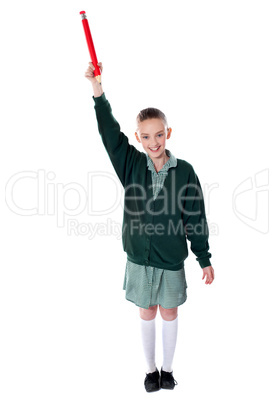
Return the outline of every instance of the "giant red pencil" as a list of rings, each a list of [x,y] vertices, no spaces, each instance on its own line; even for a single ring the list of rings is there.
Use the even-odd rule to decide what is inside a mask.
[[[81,11],[80,13],[82,17],[82,21],[85,34],[89,51],[92,63],[95,68],[94,73],[94,75],[98,82],[101,83],[101,72],[99,66],[97,65],[98,63],[96,54],[91,34],[88,21],[86,15],[85,11]]]

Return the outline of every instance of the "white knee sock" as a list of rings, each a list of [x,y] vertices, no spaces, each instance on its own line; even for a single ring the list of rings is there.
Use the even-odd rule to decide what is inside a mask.
[[[162,331],[163,353],[163,363],[162,368],[163,370],[168,372],[172,372],[172,364],[175,350],[177,337],[178,327],[178,315],[174,320],[170,321],[162,320]]]
[[[147,373],[151,373],[155,371],[156,371],[155,358],[155,340],[156,336],[155,325],[155,318],[152,320],[144,320],[141,318],[141,331],[143,347],[147,364]]]

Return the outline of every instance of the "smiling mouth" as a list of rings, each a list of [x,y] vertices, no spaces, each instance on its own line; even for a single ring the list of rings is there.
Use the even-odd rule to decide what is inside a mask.
[[[158,147],[152,148],[148,148],[153,152],[157,152],[159,150],[160,146]]]

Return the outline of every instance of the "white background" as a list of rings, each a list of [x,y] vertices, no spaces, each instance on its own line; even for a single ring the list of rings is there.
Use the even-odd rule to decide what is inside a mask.
[[[273,47],[273,3],[269,1],[143,1],[96,1],[14,2],[1,6],[1,178],[1,270],[0,295],[1,401],[103,401],[117,396],[122,401],[146,399],[161,401],[168,397],[173,401],[273,401],[273,237],[273,223],[269,209],[273,184],[273,114],[274,70]],[[123,192],[98,133],[91,83],[84,76],[90,60],[80,16],[82,10],[86,10],[99,62],[103,62],[102,86],[122,130],[139,150],[144,150],[134,137],[136,115],[145,107],[154,106],[163,110],[173,131],[166,147],[176,156],[191,163],[197,172],[204,192],[208,223],[213,232],[209,241],[215,275],[213,284],[205,285],[200,267],[191,251],[185,264],[189,298],[179,309],[179,330],[174,365],[174,376],[179,383],[175,390],[148,394],[144,390],[145,363],[141,344],[138,307],[125,300],[122,288],[126,259],[121,240],[114,232],[96,232],[92,239],[83,230],[89,225],[99,224],[102,230],[111,222],[121,229],[122,220]],[[85,208],[73,216],[68,211],[87,199],[93,210],[108,209],[115,204],[118,193],[118,204],[108,212],[95,216]],[[157,317],[157,366],[161,367],[161,318]],[[88,185],[87,176],[102,171],[112,178],[96,178]],[[22,215],[29,208],[39,209],[32,215]],[[80,198],[75,190],[69,190],[73,185],[83,190]],[[211,196],[206,196],[206,186],[212,186]],[[69,233],[69,221],[77,227]]]

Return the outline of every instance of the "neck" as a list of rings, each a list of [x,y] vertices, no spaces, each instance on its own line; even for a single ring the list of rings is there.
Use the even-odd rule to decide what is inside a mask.
[[[165,164],[169,159],[169,157],[167,155],[166,150],[165,150],[162,155],[161,155],[157,158],[153,159],[151,158],[153,162],[156,172],[159,172]]]

